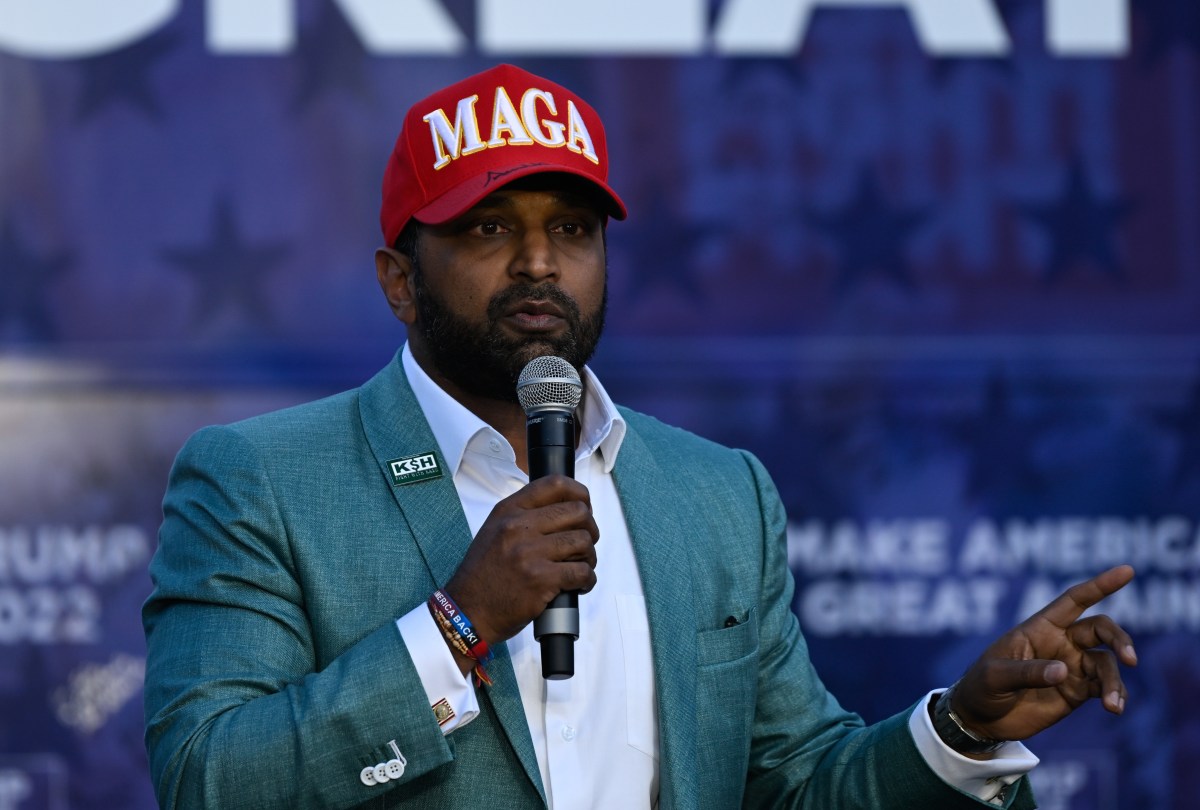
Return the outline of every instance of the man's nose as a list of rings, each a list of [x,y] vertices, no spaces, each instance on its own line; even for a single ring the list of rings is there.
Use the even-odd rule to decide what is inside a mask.
[[[518,244],[517,252],[513,259],[510,272],[514,275],[521,276],[533,281],[553,280],[557,278],[559,270],[550,234],[540,229],[529,229],[522,234]]]

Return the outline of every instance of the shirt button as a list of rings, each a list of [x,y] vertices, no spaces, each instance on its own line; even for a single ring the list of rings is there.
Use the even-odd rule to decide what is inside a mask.
[[[576,731],[573,726],[566,725],[561,728],[561,735],[564,740],[571,743],[576,737]]]
[[[492,438],[489,443],[489,447],[492,452],[496,453],[500,452],[502,447],[501,443],[498,439]]]

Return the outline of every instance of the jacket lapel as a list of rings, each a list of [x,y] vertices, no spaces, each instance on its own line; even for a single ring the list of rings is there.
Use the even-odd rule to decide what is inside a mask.
[[[693,772],[697,758],[695,741],[697,732],[695,630],[692,615],[690,576],[691,555],[679,528],[688,524],[687,516],[680,513],[678,491],[670,486],[671,471],[662,467],[631,426],[621,446],[613,474],[627,522],[644,590],[651,636],[661,746],[660,767],[660,808],[665,809],[694,807],[700,804]]]
[[[407,380],[399,353],[394,360],[361,388],[360,411],[364,432],[384,478],[437,587],[443,587],[457,569],[471,543],[472,537],[449,469]],[[514,672],[505,643],[494,646],[497,657],[487,666],[494,682],[491,687],[482,687],[529,778],[546,799]],[[398,485],[393,483],[392,462],[436,452],[441,476]]]

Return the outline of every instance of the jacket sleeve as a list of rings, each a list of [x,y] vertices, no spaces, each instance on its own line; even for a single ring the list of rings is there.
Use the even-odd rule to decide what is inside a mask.
[[[289,539],[289,532],[259,450],[233,427],[203,429],[181,450],[170,475],[158,548],[149,568],[155,589],[142,610],[148,648],[145,696],[146,743],[158,800],[162,808],[343,808],[366,802],[452,760],[452,750],[435,721],[412,661],[392,620],[384,621],[321,667]],[[359,779],[362,768],[393,760],[392,739],[408,762],[403,776],[388,785],[367,786]],[[394,605],[396,616],[413,606]],[[329,538],[332,549],[345,538]]]
[[[791,606],[795,585],[787,562],[786,519],[782,503],[767,473],[752,455],[744,454],[757,486],[764,533],[758,686],[744,803],[745,807],[779,808],[888,810],[938,808],[942,810],[996,808],[943,782],[927,765],[917,749],[907,725],[911,709],[867,728],[858,716],[843,709],[820,680],[810,660],[806,644]],[[1013,785],[1005,807],[1028,810],[1034,806],[1026,778]]]

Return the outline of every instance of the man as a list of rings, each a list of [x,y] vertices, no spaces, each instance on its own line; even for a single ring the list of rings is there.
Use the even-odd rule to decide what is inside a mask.
[[[1093,697],[1120,714],[1126,697],[1117,662],[1136,663],[1130,638],[1108,618],[1079,615],[1131,579],[1131,568],[1116,568],[1074,588],[990,647],[951,691],[922,697],[910,711],[868,728],[827,693],[811,666],[791,605],[783,508],[757,460],[615,406],[586,364],[602,331],[606,290],[605,227],[626,209],[608,186],[605,135],[595,111],[565,88],[511,66],[499,66],[438,92],[410,109],[385,174],[382,219],[386,245],[375,254],[380,285],[409,338],[397,359],[359,390],[195,435],[179,454],[165,500],[160,546],[151,567],[156,589],[145,606],[147,743],[160,803],[165,807],[664,807],[935,808],[1033,805],[1023,774],[1037,762],[1019,743]],[[548,354],[564,357],[583,374],[575,478],[527,479],[525,417],[513,393],[516,376],[530,359]],[[574,678],[543,681],[529,623],[563,590],[583,590]]]

